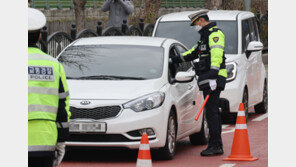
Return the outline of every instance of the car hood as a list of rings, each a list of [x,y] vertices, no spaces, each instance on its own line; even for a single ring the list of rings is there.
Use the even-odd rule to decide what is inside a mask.
[[[70,94],[70,98],[73,100],[77,99],[81,99],[104,100],[130,100],[159,90],[163,86],[157,78],[152,80],[143,80],[139,81],[139,80],[134,81],[128,80],[129,81],[121,80],[115,80],[110,81],[102,80],[67,80],[68,85]]]

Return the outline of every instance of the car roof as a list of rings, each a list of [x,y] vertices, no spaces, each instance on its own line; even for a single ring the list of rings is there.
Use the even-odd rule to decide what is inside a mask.
[[[208,13],[208,15],[210,20],[236,20],[238,15],[241,14],[253,16],[255,15],[251,12],[247,11],[229,10],[210,10]],[[185,11],[181,12],[178,12],[172,13],[162,16],[160,22],[173,21],[189,21],[188,15],[189,15],[194,13],[198,11]]]
[[[84,45],[106,45],[110,44],[119,45],[131,45],[148,46],[152,46],[161,47],[163,43],[167,38],[152,37],[148,37],[130,36],[109,36],[107,37],[91,37],[78,39],[77,41],[73,43],[73,46]]]

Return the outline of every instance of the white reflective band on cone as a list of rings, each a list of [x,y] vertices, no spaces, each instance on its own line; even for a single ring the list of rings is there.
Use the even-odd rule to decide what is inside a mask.
[[[238,111],[237,116],[245,116],[245,112],[243,111]]]
[[[139,148],[139,150],[150,150],[150,148],[149,144],[141,144]]]
[[[152,162],[153,161],[149,160],[144,159],[146,160],[142,159],[137,159],[137,162],[136,167],[152,167]]]
[[[236,124],[235,129],[247,129],[247,125],[245,124]]]

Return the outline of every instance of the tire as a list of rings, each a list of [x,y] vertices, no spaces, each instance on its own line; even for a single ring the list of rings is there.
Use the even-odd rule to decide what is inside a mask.
[[[225,123],[228,124],[235,124],[236,122],[237,117],[237,113],[225,113],[221,115],[222,119],[222,123],[225,124]],[[248,106],[248,91],[245,87],[243,94],[242,101],[243,104],[244,102],[245,113],[245,117],[247,121],[248,115],[248,107],[245,106]]]
[[[190,142],[193,145],[206,145],[208,143],[209,139],[209,130],[205,114],[205,113],[204,111],[203,117],[201,131],[193,134],[189,136]]]
[[[242,103],[244,104],[245,114],[246,121],[248,118],[248,109],[249,111],[248,106],[248,93],[247,89],[245,89],[243,95]]]
[[[173,159],[176,151],[176,146],[177,126],[176,117],[173,111],[171,111],[169,116],[167,130],[166,144],[165,145],[163,148],[159,149],[159,157],[164,160],[169,160]]]
[[[263,98],[262,102],[256,105],[255,105],[254,109],[255,107],[255,113],[259,114],[264,113],[266,113],[268,108],[268,98],[267,87],[267,83],[265,80],[264,84],[263,93]]]

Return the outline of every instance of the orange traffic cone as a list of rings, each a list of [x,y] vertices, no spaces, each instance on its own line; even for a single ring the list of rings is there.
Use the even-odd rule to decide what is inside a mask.
[[[236,123],[234,136],[231,153],[228,157],[223,159],[224,161],[228,160],[233,161],[254,161],[259,159],[257,158],[255,158],[250,155],[249,139],[248,136],[246,121],[244,109],[244,105],[242,102],[239,107],[239,111],[238,111]]]
[[[146,133],[143,133],[140,144],[138,156],[136,167],[152,167],[152,163],[150,151],[149,141],[148,137]]]

